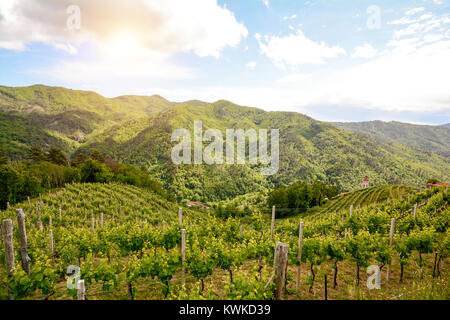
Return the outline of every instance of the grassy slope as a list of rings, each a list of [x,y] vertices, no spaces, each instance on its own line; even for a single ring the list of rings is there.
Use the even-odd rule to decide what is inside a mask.
[[[390,122],[374,121],[372,122],[348,123],[335,123],[336,126],[343,129],[358,133],[376,137],[390,143],[397,143],[409,146],[418,149],[435,152],[448,157],[450,156],[450,126],[433,126],[417,125],[395,122]]]

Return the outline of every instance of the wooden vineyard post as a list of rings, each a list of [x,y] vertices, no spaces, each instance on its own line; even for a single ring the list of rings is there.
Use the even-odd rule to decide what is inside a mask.
[[[183,222],[183,210],[180,206],[178,213],[179,223],[180,229],[182,228]]]
[[[29,207],[31,207],[31,201],[29,195],[27,198]]]
[[[53,224],[52,220],[52,216],[50,216],[49,219],[49,227],[52,228],[52,222]]]
[[[283,300],[283,290],[286,279],[286,273],[287,269],[288,257],[289,246],[281,242],[277,242],[274,257],[275,281],[275,296],[276,300]]]
[[[18,227],[20,242],[20,250],[23,270],[29,275],[30,273],[30,263],[31,259],[28,255],[27,248],[27,237],[25,219],[25,215],[22,209],[17,209],[16,212],[17,213]]]
[[[395,232],[395,218],[392,218],[391,222],[390,235],[390,240],[389,245],[391,248],[393,244],[393,240]],[[387,271],[386,280],[389,281],[390,279],[390,263],[387,267]]]
[[[7,202],[7,210],[11,209],[10,208],[10,204],[11,203]]]
[[[41,212],[40,207],[38,204],[37,210],[37,214],[38,218],[37,225],[38,230],[41,231],[43,230],[43,227],[41,219]]]
[[[182,234],[182,242],[181,246],[182,262],[182,285],[184,288],[185,284],[185,268],[186,250],[186,229],[183,229],[181,230]]]
[[[350,209],[349,217],[352,217],[354,209],[354,205],[352,205],[351,204]],[[346,228],[345,231],[345,239],[347,236],[348,232],[348,228]]]
[[[276,211],[276,207],[274,205],[272,208],[272,212],[271,229],[271,238],[273,241],[274,237],[274,227]]]
[[[43,203],[42,196],[41,192],[39,195],[41,205]]]
[[[5,254],[6,264],[6,272],[8,277],[12,275],[15,267],[14,251],[13,242],[13,223],[11,219],[7,219],[2,221],[2,232],[4,239]],[[8,294],[9,300],[15,300],[11,293],[8,286]]]
[[[77,299],[80,300],[86,300],[85,291],[85,284],[84,280],[79,280],[77,284]]]
[[[91,217],[91,232],[94,233],[95,231],[95,220],[93,214]]]
[[[416,203],[414,207],[414,219],[416,222],[417,218],[417,214],[418,204]]]
[[[59,218],[61,224],[62,221],[62,207],[60,204],[59,209]]]
[[[162,222],[162,230],[164,234],[165,232],[165,226],[166,224],[164,220]]]
[[[103,228],[104,224],[104,215],[102,211],[100,214],[100,227]]]
[[[299,295],[300,292],[300,288],[301,268],[301,260],[302,256],[303,238],[303,234],[304,224],[305,223],[301,222],[299,228],[298,250],[298,260],[299,264],[297,270],[297,279],[296,290]]]
[[[54,247],[53,236],[53,232],[51,228],[49,231],[49,239],[50,251],[52,259],[53,262],[54,260]]]

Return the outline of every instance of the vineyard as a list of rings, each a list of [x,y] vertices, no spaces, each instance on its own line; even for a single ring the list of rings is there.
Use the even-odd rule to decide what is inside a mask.
[[[369,205],[386,202],[392,199],[398,199],[402,197],[406,197],[410,194],[414,194],[414,188],[398,185],[388,185],[386,186],[381,186],[364,189],[341,195],[336,199],[329,202],[324,207],[324,211],[329,212],[345,210],[352,205],[360,207],[364,207]]]
[[[276,219],[276,207],[271,218],[256,211],[247,219],[230,218],[226,220],[216,217],[213,210],[183,208],[152,193],[133,186],[118,184],[70,184],[64,188],[14,206],[0,213],[2,224],[2,242],[0,252],[0,299],[84,299],[93,300],[116,299],[276,299],[449,299],[449,272],[448,259],[450,244],[448,227],[450,220],[449,191],[443,188],[418,192],[399,186],[368,189],[334,201],[321,213],[302,218]],[[378,289],[368,289],[366,282],[371,276],[366,269],[375,264],[381,271],[377,281]]]

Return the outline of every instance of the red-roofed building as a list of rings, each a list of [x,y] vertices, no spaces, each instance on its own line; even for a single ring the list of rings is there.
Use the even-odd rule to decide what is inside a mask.
[[[429,183],[427,184],[427,188],[431,189],[436,188],[443,187],[447,187],[450,185],[447,183],[435,182],[437,183]]]
[[[189,207],[196,207],[206,209],[208,210],[212,208],[207,205],[201,202],[197,202],[189,201],[185,204]]]
[[[369,180],[367,176],[365,176],[363,180],[362,187],[364,189],[370,188],[369,187]]]

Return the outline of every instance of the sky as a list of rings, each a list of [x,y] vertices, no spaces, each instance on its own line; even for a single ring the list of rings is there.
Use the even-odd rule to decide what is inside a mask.
[[[241,105],[256,107],[269,111],[293,111],[303,113],[321,121],[398,121],[422,124],[442,124],[450,122],[450,0],[369,0],[126,0],[38,0],[0,0],[0,86],[23,86],[39,84],[95,91],[107,97],[114,97],[127,94],[148,95],[158,94],[172,101],[201,100],[211,102],[225,99]]]

